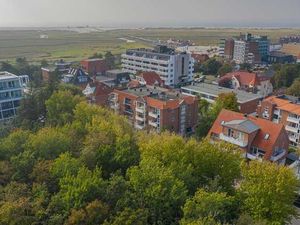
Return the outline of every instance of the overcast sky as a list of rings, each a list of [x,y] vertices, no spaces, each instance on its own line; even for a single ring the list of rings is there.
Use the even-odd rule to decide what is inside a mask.
[[[120,27],[141,26],[258,26],[256,27],[271,26],[300,27],[300,0],[0,0],[0,27],[17,26],[63,26],[86,25],[96,25]]]

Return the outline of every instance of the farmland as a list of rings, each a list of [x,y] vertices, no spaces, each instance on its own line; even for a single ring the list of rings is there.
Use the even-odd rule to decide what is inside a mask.
[[[61,58],[72,61],[76,61],[89,56],[96,52],[104,53],[107,51],[117,54],[124,52],[127,48],[148,47],[152,45],[146,41],[142,41],[139,37],[155,41],[160,40],[167,40],[171,38],[190,40],[194,42],[198,45],[216,45],[221,38],[239,35],[239,33],[250,32],[254,34],[264,35],[268,35],[273,42],[276,42],[280,36],[288,35],[299,34],[300,30],[294,29],[220,29],[190,28],[191,29],[152,28],[148,29],[126,29],[107,30],[92,32],[80,33],[73,30],[58,30],[50,29],[43,31],[37,29],[17,30],[0,30],[0,61],[12,61],[17,57],[25,57],[29,60],[35,62],[45,59],[51,61],[56,60]],[[137,42],[127,42],[123,38],[133,39]],[[40,38],[40,34],[46,34],[49,38]]]

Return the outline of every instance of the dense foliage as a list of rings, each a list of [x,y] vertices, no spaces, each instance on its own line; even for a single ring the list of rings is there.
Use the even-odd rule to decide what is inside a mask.
[[[46,112],[44,126],[33,129],[16,129],[0,140],[0,224],[92,224],[118,225],[149,224],[246,224],[257,224],[263,222],[269,224],[282,224],[296,214],[293,207],[294,193],[297,183],[296,179],[290,170],[273,164],[252,162],[248,164],[243,162],[240,150],[233,146],[224,143],[212,144],[206,141],[199,142],[192,138],[188,139],[169,133],[156,134],[136,133],[126,119],[117,115],[106,109],[90,105],[81,100],[81,97],[62,89],[54,92],[45,102]],[[237,109],[231,97],[220,96],[219,103]]]

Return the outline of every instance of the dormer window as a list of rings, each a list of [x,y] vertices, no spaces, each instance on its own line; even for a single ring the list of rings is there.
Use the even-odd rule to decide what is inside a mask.
[[[270,134],[266,134],[264,138],[264,140],[268,140],[270,136]]]

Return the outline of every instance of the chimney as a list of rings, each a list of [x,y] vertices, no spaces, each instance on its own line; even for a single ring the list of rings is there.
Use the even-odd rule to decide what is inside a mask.
[[[142,88],[141,87],[140,92],[142,92]]]

